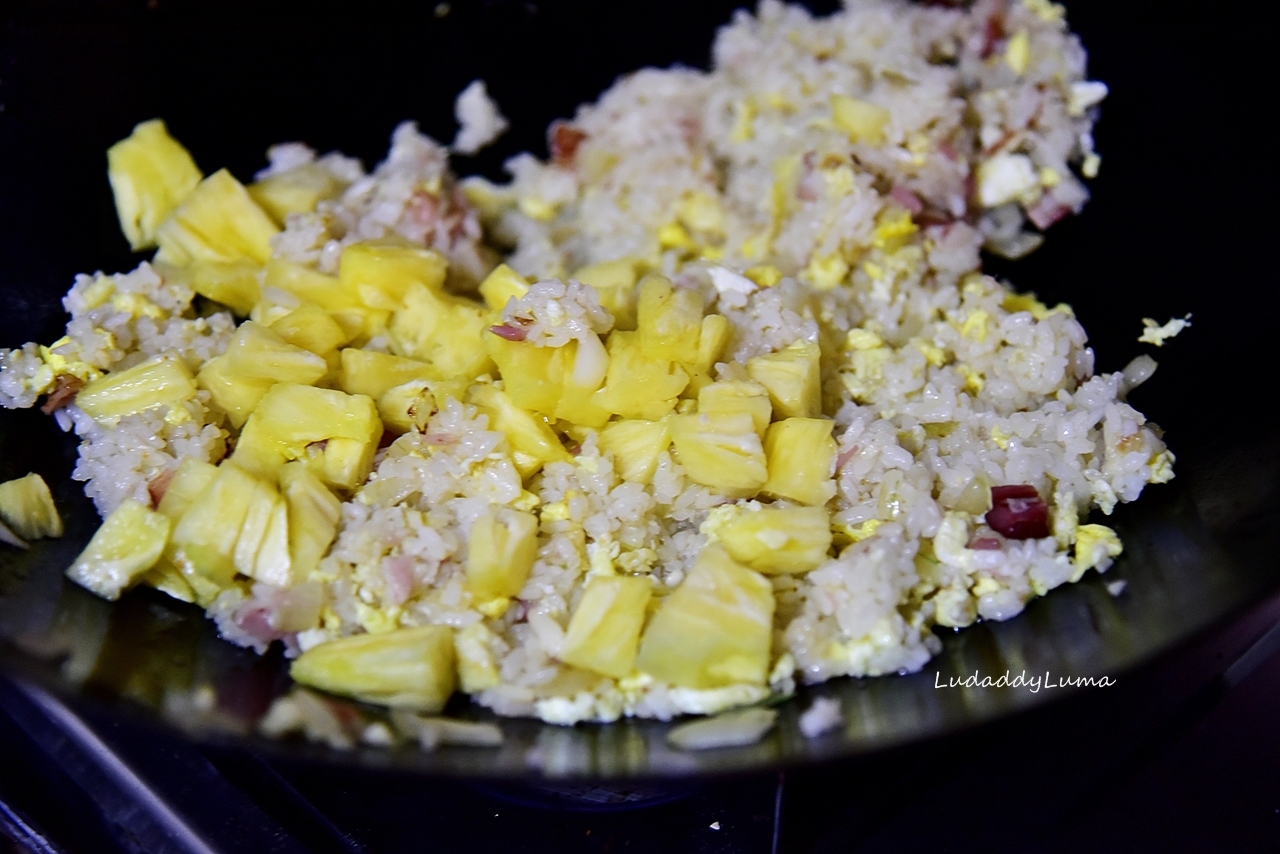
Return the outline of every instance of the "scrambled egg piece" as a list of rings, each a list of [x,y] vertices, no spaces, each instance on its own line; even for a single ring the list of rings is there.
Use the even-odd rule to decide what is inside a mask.
[[[1184,319],[1173,318],[1163,325],[1159,325],[1153,318],[1143,318],[1144,330],[1137,341],[1143,343],[1148,343],[1158,347],[1163,345],[1165,341],[1174,337],[1191,325],[1189,321],[1192,314],[1187,314]]]

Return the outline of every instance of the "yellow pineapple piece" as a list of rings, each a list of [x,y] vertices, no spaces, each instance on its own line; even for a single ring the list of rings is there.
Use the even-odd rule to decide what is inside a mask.
[[[569,623],[559,657],[564,663],[616,678],[626,677],[632,672],[637,655],[640,635],[653,586],[648,578],[628,576],[598,576],[590,579]]]
[[[328,365],[323,357],[287,342],[273,330],[251,321],[246,321],[237,328],[224,354],[226,360],[224,370],[229,378],[294,383],[312,386],[328,373]]]
[[[598,440],[600,449],[613,456],[615,469],[623,480],[645,484],[651,482],[656,469],[659,455],[671,445],[671,436],[669,424],[666,420],[657,421],[629,420],[614,421],[599,431]]]
[[[170,562],[163,555],[152,568],[140,576],[137,583],[144,584],[162,592],[180,601],[191,603],[196,602],[196,595],[192,587],[178,569]]]
[[[106,519],[76,560],[66,571],[69,578],[103,598],[114,600],[157,562],[165,548],[171,525],[169,518],[127,498]]]
[[[500,264],[479,284],[479,291],[487,307],[500,312],[512,298],[519,299],[529,290],[529,282],[505,264]]]
[[[164,405],[174,409],[194,397],[197,390],[196,382],[191,372],[180,359],[162,353],[128,369],[105,375],[85,386],[76,397],[76,405],[89,416],[103,424],[115,424],[120,418],[142,412],[154,406]]]
[[[232,554],[232,560],[236,571],[243,575],[256,578],[255,570],[258,554],[272,526],[277,507],[283,508],[283,502],[275,486],[255,477],[252,489],[240,494],[245,506],[245,514]]]
[[[835,125],[847,133],[851,142],[864,142],[871,145],[880,145],[885,140],[885,129],[891,118],[890,110],[867,101],[840,94],[832,94],[829,99]]]
[[[290,675],[295,681],[331,693],[350,697],[366,702],[429,713],[440,712],[456,687],[453,630],[445,626],[420,626],[376,634],[362,634],[322,643],[306,651],[291,664]]]
[[[552,366],[552,370],[561,370],[563,377],[561,392],[554,411],[554,417],[583,427],[600,428],[609,420],[612,414],[606,405],[607,401],[601,387],[607,375],[609,355],[599,338],[595,334],[569,342],[558,350],[561,362]]]
[[[347,394],[363,394],[377,400],[390,389],[413,380],[441,380],[440,370],[423,361],[353,348],[348,348],[341,351],[341,366],[338,385]]]
[[[762,439],[771,419],[772,407],[768,391],[762,384],[752,381],[721,381],[706,385],[700,391],[698,397],[698,411],[702,413],[745,413],[751,416],[755,431]]]
[[[300,306],[267,326],[287,343],[326,358],[349,341],[349,336],[330,314],[314,303],[305,302]]]
[[[705,413],[673,416],[670,420],[672,442],[679,460],[691,480],[731,496],[751,497],[764,485],[768,477],[765,452],[751,416],[746,413]]]
[[[31,540],[47,537],[61,537],[63,533],[63,523],[47,485],[39,474],[30,473],[24,477],[0,483],[0,519],[22,539]]]
[[[244,187],[225,168],[204,179],[156,229],[156,241],[159,246],[157,260],[182,266],[198,261],[233,262],[244,260],[265,264],[271,256],[270,240],[280,229],[252,199]]]
[[[733,559],[751,569],[767,574],[801,574],[816,568],[827,559],[832,541],[830,514],[822,507],[766,507],[756,510],[738,507],[714,528],[714,537],[722,544]]]
[[[616,329],[626,331],[636,329],[636,285],[642,265],[636,258],[625,257],[582,267],[570,275],[570,279],[592,286],[597,292],[600,304],[614,316]]]
[[[318,202],[338,197],[347,185],[322,165],[313,162],[302,164],[267,177],[248,186],[247,192],[272,218],[278,225],[283,226],[288,213],[306,213],[314,211]]]
[[[157,510],[176,524],[196,500],[212,483],[218,473],[217,467],[196,457],[187,456],[181,459],[159,504]]]
[[[673,287],[669,279],[656,275],[649,275],[640,283],[637,312],[637,335],[640,353],[648,359],[694,363],[698,361],[700,336],[703,323],[703,305],[701,296],[697,291]]]
[[[833,422],[825,419],[789,418],[770,425],[763,444],[768,461],[768,479],[761,492],[777,497],[815,506],[825,505],[836,493],[836,486],[833,476],[838,449],[832,435]]]
[[[528,578],[538,551],[538,519],[530,513],[499,508],[486,514],[474,522],[470,533],[466,571],[467,586],[475,602],[480,605],[516,596]]]
[[[170,136],[163,121],[156,119],[137,124],[130,136],[108,149],[108,173],[122,230],[132,249],[136,251],[155,246],[157,228],[169,215],[200,183],[202,174],[185,148]]]
[[[231,262],[207,261],[194,262],[187,270],[190,286],[200,295],[226,306],[240,317],[246,317],[261,298],[258,276],[262,269],[261,265],[253,261],[240,260]]]
[[[362,303],[357,294],[345,287],[336,277],[323,274],[305,266],[273,258],[264,268],[263,288],[279,288],[303,300],[317,304],[329,313],[356,346],[362,345],[375,335],[384,332],[391,315],[390,311],[370,308]]]
[[[270,499],[272,488],[236,465],[222,464],[210,484],[191,504],[174,526],[168,556],[201,596],[202,602],[210,588],[221,589],[230,585],[236,573],[235,551],[247,516],[253,504]]]
[[[292,566],[290,543],[289,510],[287,502],[277,495],[251,562],[244,574],[258,581],[282,587],[288,587],[298,580]],[[237,543],[237,556],[241,555],[241,547]],[[248,549],[247,545],[243,552],[247,558]]]
[[[495,636],[481,621],[470,625],[456,633],[454,638],[456,658],[461,689],[468,693],[474,693],[498,685],[500,681],[500,676],[488,645]]]
[[[768,390],[775,415],[780,418],[803,417],[812,418],[821,414],[820,349],[816,343],[797,342],[778,352],[750,358],[747,363],[748,375]]]
[[[417,283],[434,292],[442,294],[448,265],[443,255],[434,250],[392,239],[382,239],[352,243],[343,248],[339,265],[339,280],[346,289],[356,294],[363,303],[371,308],[395,311],[401,307],[412,283]]]
[[[294,580],[307,578],[316,568],[335,538],[341,513],[341,503],[320,480],[302,462],[291,462],[284,465],[279,471],[279,485],[287,507],[288,519],[288,544],[291,573]]]
[[[709,314],[703,318],[699,342],[698,357],[695,366],[706,373],[722,358],[733,333],[733,328],[728,318],[719,314]]]
[[[659,604],[642,636],[635,667],[662,682],[702,690],[737,684],[765,684],[770,660],[774,598],[771,583],[763,576],[734,562],[723,548],[715,543],[705,546],[685,580]]]
[[[273,478],[288,460],[302,460],[320,479],[333,488],[351,491],[367,479],[383,430],[374,402],[367,396],[346,394],[340,391],[288,383],[277,383],[264,396],[244,427],[231,460],[262,477]]]
[[[197,377],[199,387],[209,392],[214,404],[225,413],[232,425],[238,429],[242,427],[274,382],[267,379],[252,379],[238,376],[229,371],[229,360],[223,355],[209,360],[201,369]]]
[[[514,404],[524,409],[549,414],[554,413],[563,389],[564,356],[560,351],[565,348],[539,347],[529,342],[507,340],[486,331],[483,337],[484,343],[504,382],[506,392]]]
[[[414,430],[423,431],[430,417],[438,410],[440,403],[435,395],[436,380],[412,380],[387,390],[378,398],[377,409],[385,430],[398,435]]]
[[[509,396],[502,391],[488,384],[475,384],[468,390],[468,401],[489,417],[489,428],[503,433],[507,438],[511,448],[536,458],[542,463],[557,461],[571,462],[572,457],[561,443],[559,438],[543,418],[536,416],[514,404]]]
[[[405,291],[402,308],[393,313],[389,328],[393,346],[398,355],[426,360],[437,366],[444,376],[462,376],[474,378],[494,367],[487,350],[485,338],[493,337],[488,331],[487,313],[483,307],[468,299],[444,293],[437,293],[415,280],[409,283]]]
[[[609,336],[608,345],[609,362],[602,401],[608,410],[624,418],[648,420],[658,420],[673,411],[679,396],[690,381],[687,372],[672,360],[648,358],[643,354],[637,332],[615,332]]]

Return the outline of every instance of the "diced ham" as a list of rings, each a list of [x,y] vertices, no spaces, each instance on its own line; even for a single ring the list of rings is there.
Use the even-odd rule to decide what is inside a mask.
[[[558,121],[552,123],[549,133],[549,146],[554,164],[564,168],[572,167],[578,147],[587,138],[587,134],[583,131],[566,122]]]
[[[890,196],[913,215],[918,215],[924,210],[924,206],[921,200],[915,193],[904,187],[896,186],[891,191]]]
[[[1011,539],[1039,539],[1050,535],[1047,506],[1034,487],[1029,485],[1005,485],[992,487],[992,508],[986,515],[986,523],[994,530]]]
[[[975,550],[999,550],[1001,547],[1001,541],[993,537],[976,537],[968,543],[968,548]]]
[[[73,402],[77,394],[84,387],[85,382],[78,377],[67,374],[59,374],[56,378],[54,390],[48,395],[47,401],[40,407],[42,413],[49,415]]]
[[[405,554],[386,558],[382,563],[382,569],[385,586],[384,600],[386,604],[394,607],[403,604],[412,593],[415,581],[412,569],[413,565],[413,559]]]

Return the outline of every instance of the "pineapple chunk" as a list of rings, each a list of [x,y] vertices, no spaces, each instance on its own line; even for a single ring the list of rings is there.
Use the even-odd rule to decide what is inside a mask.
[[[601,451],[612,454],[616,471],[623,480],[645,484],[650,483],[656,470],[659,456],[671,445],[670,425],[667,421],[620,420],[607,425],[597,434]]]
[[[237,557],[245,556],[246,560],[244,574],[258,581],[281,587],[288,587],[297,580],[292,568],[289,525],[289,509],[286,501],[277,495],[261,537],[257,539],[257,547],[250,562],[248,558],[248,548],[243,549],[237,544]]]
[[[169,135],[163,121],[157,119],[137,124],[131,135],[108,149],[108,174],[122,230],[134,252],[155,246],[157,228],[169,215],[200,183],[202,175],[187,150]]]
[[[274,382],[266,379],[253,379],[237,376],[230,372],[228,358],[223,355],[209,360],[201,369],[197,377],[199,387],[209,392],[213,403],[226,414],[232,425],[238,429],[242,427]]]
[[[369,397],[290,383],[278,383],[269,390],[245,425],[232,458],[235,463],[263,477],[274,478],[286,461],[303,460],[322,481],[334,488],[351,491],[367,479],[383,430],[374,402]]]
[[[431,380],[412,380],[387,390],[377,399],[377,409],[385,430],[398,435],[415,430],[422,431],[431,415],[438,411],[438,403],[434,389],[437,383]]]
[[[80,555],[66,571],[69,578],[103,598],[114,600],[158,561],[165,548],[171,525],[169,518],[127,498],[106,519]]]
[[[306,213],[314,211],[320,201],[331,199],[341,194],[347,185],[330,171],[319,164],[313,162],[303,164],[267,177],[248,186],[247,190],[251,197],[267,212],[278,225],[283,226],[288,213]]]
[[[702,413],[745,413],[751,416],[755,431],[762,439],[771,420],[772,408],[768,391],[763,385],[752,381],[720,381],[703,386],[698,395],[698,411]]]
[[[233,335],[224,355],[226,360],[224,370],[230,379],[260,380],[311,385],[323,378],[328,371],[328,365],[323,357],[288,343],[274,331],[252,321],[246,321],[239,326]]]
[[[720,314],[709,314],[702,319],[698,356],[695,366],[701,371],[708,372],[721,359],[733,333],[733,328],[728,318]]]
[[[723,545],[732,558],[751,569],[767,574],[800,574],[814,569],[827,559],[832,540],[830,516],[823,507],[766,507],[756,510],[739,507],[715,527],[712,534]]]
[[[670,360],[649,358],[643,355],[637,332],[614,332],[609,336],[608,345],[609,362],[602,402],[608,410],[624,418],[656,421],[672,412],[681,393],[688,384],[689,378],[684,369]]]
[[[248,261],[221,262],[217,261],[198,261],[188,268],[188,277],[193,290],[205,297],[228,307],[240,317],[246,317],[261,298],[258,276],[262,268],[258,263]]]
[[[483,335],[485,345],[503,380],[506,392],[514,404],[526,410],[553,414],[560,399],[563,387],[564,348],[539,347],[530,342],[509,341],[491,333]]]
[[[491,385],[475,384],[468,391],[468,401],[489,417],[489,428],[505,434],[512,449],[533,456],[543,464],[555,461],[569,462],[572,458],[545,419],[535,416],[514,404],[508,395]]]
[[[591,286],[597,291],[600,304],[614,316],[614,329],[628,331],[636,329],[636,300],[635,287],[642,264],[636,258],[624,257],[618,259],[589,265],[574,272],[569,278]]]
[[[162,556],[152,568],[139,577],[138,583],[147,585],[180,601],[191,603],[196,602],[196,595],[192,587],[177,568],[170,562]]]
[[[344,287],[337,277],[326,275],[304,266],[280,260],[274,259],[266,265],[263,277],[263,288],[277,288],[292,294],[305,301],[312,302],[329,312],[351,341],[358,345],[365,343],[372,337],[385,331],[391,312],[369,308],[362,303],[356,294]]]
[[[713,543],[705,547],[682,584],[659,604],[642,637],[635,667],[660,681],[682,687],[704,690],[745,683],[763,685],[766,681],[770,658],[774,598],[771,584],[765,577],[734,562],[722,547]]]
[[[436,251],[400,241],[384,239],[358,242],[344,247],[340,258],[339,279],[343,287],[356,294],[363,303],[371,308],[395,311],[401,307],[412,283],[419,283],[435,293],[442,294],[448,265],[443,255]]]
[[[613,413],[606,407],[606,399],[601,387],[607,375],[609,358],[605,347],[597,335],[589,335],[584,338],[570,341],[564,347],[558,348],[564,366],[561,393],[554,412],[555,417],[583,427],[600,428],[609,420]],[[553,369],[560,367],[553,364]]]
[[[476,603],[481,605],[494,601],[516,596],[527,580],[537,555],[538,545],[538,519],[530,513],[499,508],[475,520],[470,532],[466,575],[467,585]]]
[[[364,394],[378,401],[388,390],[414,380],[441,380],[440,372],[430,364],[417,360],[354,348],[346,348],[341,353],[341,366],[338,383],[339,387],[348,394]]]
[[[197,391],[196,381],[191,372],[181,360],[163,353],[126,370],[105,375],[84,387],[75,398],[76,406],[100,423],[112,425],[124,417],[161,405],[176,408],[192,398]]]
[[[191,506],[212,483],[218,473],[217,467],[196,457],[189,456],[182,458],[156,510],[176,524]]]
[[[768,477],[765,452],[750,415],[745,413],[710,413],[706,414],[672,416],[671,423],[672,442],[679,459],[691,480],[731,496],[748,497],[755,494],[765,483]]]
[[[476,622],[457,632],[454,637],[455,651],[461,688],[464,692],[473,693],[498,685],[501,680],[489,646],[494,634],[481,622]]]
[[[834,422],[824,419],[791,418],[771,424],[765,438],[765,452],[768,459],[768,479],[761,491],[773,496],[815,506],[825,505],[836,493],[836,486],[833,476],[838,449],[831,433]]]
[[[627,677],[633,670],[638,650],[639,639],[653,585],[648,578],[628,576],[596,576],[588,582],[581,599],[570,620],[559,656],[560,660],[568,664],[615,678]]]
[[[0,519],[23,539],[32,540],[47,537],[60,537],[63,533],[63,523],[47,485],[39,474],[30,473],[23,477],[0,484]]]
[[[641,354],[648,359],[694,363],[698,361],[701,330],[703,322],[703,304],[701,295],[696,291],[673,287],[669,279],[656,275],[650,275],[640,282],[637,315],[637,333]]]
[[[245,505],[244,518],[232,554],[232,560],[236,571],[245,576],[256,577],[254,572],[258,554],[267,536],[278,506],[283,508],[283,502],[274,486],[256,478],[252,489],[240,495]]]
[[[421,626],[377,634],[363,634],[322,643],[306,651],[291,664],[290,675],[295,681],[332,693],[371,703],[429,713],[439,712],[454,691],[456,682],[453,631],[446,626]]]
[[[326,358],[349,341],[349,336],[330,314],[314,303],[306,302],[289,313],[272,321],[267,327],[287,343]]]
[[[225,464],[218,467],[217,475],[206,489],[191,504],[174,526],[169,557],[200,594],[201,587],[196,580],[203,581],[206,592],[209,587],[224,588],[230,585],[236,573],[236,549],[251,508],[264,503],[269,505],[274,490],[267,484],[235,465]]]
[[[305,579],[315,570],[335,538],[341,513],[341,503],[318,478],[302,462],[291,462],[284,465],[279,471],[279,485],[287,506],[288,520],[288,540],[291,575],[294,580]]]
[[[489,309],[501,311],[512,298],[519,299],[529,290],[529,282],[505,264],[500,264],[479,284],[479,291]]]
[[[776,353],[750,358],[747,363],[748,375],[768,390],[774,413],[780,418],[802,417],[811,418],[821,415],[820,349],[816,343],[797,342]]]
[[[891,118],[890,111],[878,105],[842,94],[833,94],[830,98],[830,104],[835,125],[847,133],[851,142],[864,142],[871,145],[880,145],[885,140],[885,129]]]
[[[204,179],[157,228],[156,241],[160,248],[156,258],[160,261],[184,266],[196,261],[234,262],[244,260],[265,264],[271,256],[270,239],[280,230],[240,184],[225,168]]]
[[[474,378],[494,368],[483,339],[494,336],[487,334],[486,313],[482,306],[468,299],[434,291],[414,280],[406,287],[402,308],[393,313],[389,327],[393,348],[398,355],[426,360],[437,366],[444,375]]]

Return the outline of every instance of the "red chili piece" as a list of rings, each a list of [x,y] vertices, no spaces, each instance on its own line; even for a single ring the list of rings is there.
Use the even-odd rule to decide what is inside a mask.
[[[992,529],[1011,539],[1036,539],[1049,536],[1048,508],[1032,485],[1006,485],[991,488],[992,508],[986,515],[986,522]]]

